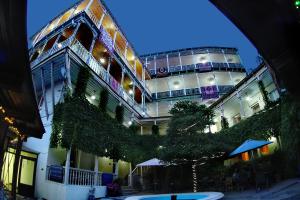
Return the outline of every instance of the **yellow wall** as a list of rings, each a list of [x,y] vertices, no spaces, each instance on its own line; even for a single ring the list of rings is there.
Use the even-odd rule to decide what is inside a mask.
[[[98,160],[98,168],[100,172],[111,173],[113,173],[113,160],[106,157],[99,157]]]
[[[120,178],[124,178],[129,174],[130,168],[130,163],[123,161],[119,160],[118,163],[118,175]]]

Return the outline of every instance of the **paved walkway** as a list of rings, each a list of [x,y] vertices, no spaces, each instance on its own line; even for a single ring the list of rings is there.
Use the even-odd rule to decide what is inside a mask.
[[[225,193],[225,198],[224,196],[223,200],[300,200],[300,179],[288,179],[290,180],[283,181],[268,189],[257,192],[254,190],[250,190],[239,192],[233,192]]]

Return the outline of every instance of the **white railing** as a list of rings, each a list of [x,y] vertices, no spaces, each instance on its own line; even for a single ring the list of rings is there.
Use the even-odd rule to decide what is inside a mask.
[[[102,174],[102,173],[97,172],[93,171],[80,169],[74,168],[70,168],[69,175],[68,185],[76,185],[97,186],[101,186],[102,182],[101,178]]]
[[[89,170],[80,169],[76,168],[69,168],[68,185],[75,185],[94,186],[101,186],[102,184],[102,173]],[[64,183],[64,177],[65,167],[56,167],[56,170],[61,170],[61,176],[53,176],[53,173],[51,176],[51,166],[47,166],[47,174],[46,178],[47,180],[61,183]],[[113,179],[116,178],[114,174],[113,175]]]

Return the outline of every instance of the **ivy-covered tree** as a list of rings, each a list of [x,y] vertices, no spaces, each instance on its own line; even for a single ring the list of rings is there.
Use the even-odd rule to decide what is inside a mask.
[[[107,107],[109,98],[109,94],[107,89],[103,89],[100,93],[100,96],[99,107],[102,112],[106,112]]]
[[[115,119],[121,124],[123,123],[124,119],[124,107],[121,105],[117,105],[115,111]]]
[[[210,125],[214,124],[213,119],[214,114],[212,110],[203,105],[199,105],[198,103],[190,101],[182,101],[176,103],[170,111],[172,115],[168,126],[167,133],[163,147],[160,152],[160,157],[165,160],[178,164],[191,164],[193,171],[193,177],[196,177],[196,171],[196,166],[206,161],[210,158],[219,156],[222,152],[220,144],[216,145],[216,141],[212,134],[205,133],[205,129],[206,131]],[[197,190],[196,178],[194,180],[194,191],[198,191]]]

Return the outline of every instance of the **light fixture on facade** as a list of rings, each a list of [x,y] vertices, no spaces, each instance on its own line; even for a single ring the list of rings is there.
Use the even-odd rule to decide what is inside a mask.
[[[248,96],[244,99],[246,99],[246,101],[251,101],[251,97]]]
[[[94,96],[93,94],[91,97],[92,100],[95,100],[96,98],[95,94]]]
[[[129,127],[130,126],[132,125],[132,121],[130,120],[128,123]]]
[[[133,81],[130,81],[129,85],[133,85]]]
[[[147,114],[143,111],[142,114],[144,116]]]
[[[133,90],[131,89],[128,91],[131,96],[133,94]]]
[[[105,59],[104,58],[100,58],[100,62],[101,64],[105,64]]]
[[[175,81],[173,84],[175,89],[178,89],[180,85],[180,82],[179,81]]]
[[[62,44],[61,43],[57,43],[59,44],[57,45],[59,49],[62,48]]]

